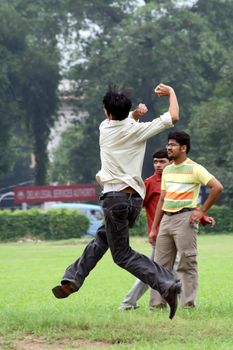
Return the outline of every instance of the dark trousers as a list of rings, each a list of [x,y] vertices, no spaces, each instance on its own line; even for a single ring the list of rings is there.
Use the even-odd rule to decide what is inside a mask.
[[[88,275],[109,248],[111,252],[114,262],[119,266],[125,269],[152,288],[158,290],[163,297],[167,296],[168,290],[175,281],[175,275],[170,272],[144,255],[137,252],[132,249],[129,244],[129,228],[132,227],[139,216],[142,205],[142,198],[122,192],[110,192],[104,197],[103,206],[105,218],[105,225],[101,226],[97,231],[96,236],[86,247],[82,255],[72,264],[67,268],[61,282],[63,284],[70,282],[74,283],[78,290],[81,286]]]

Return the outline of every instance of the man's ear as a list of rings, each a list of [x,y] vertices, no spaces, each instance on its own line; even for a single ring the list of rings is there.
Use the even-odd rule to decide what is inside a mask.
[[[108,116],[107,110],[104,108],[103,107],[105,115],[107,119],[112,120],[113,119],[112,114],[109,114]]]
[[[181,151],[184,153],[185,152],[187,152],[187,146],[186,145],[182,145],[181,147]]]

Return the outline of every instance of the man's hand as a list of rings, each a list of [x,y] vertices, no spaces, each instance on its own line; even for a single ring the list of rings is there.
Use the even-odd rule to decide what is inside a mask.
[[[200,209],[195,209],[194,213],[191,215],[189,221],[191,225],[196,224],[200,222],[200,219],[206,214]]]
[[[145,104],[140,103],[132,113],[133,118],[136,120],[140,119],[145,113],[147,113],[148,110]]]
[[[150,234],[149,232],[149,238],[148,236],[149,240],[149,243],[152,243],[150,244],[155,245],[159,229],[159,227],[156,228],[151,230]]]
[[[204,225],[202,226],[211,225],[211,228],[214,228],[216,224],[216,222],[214,218],[212,217],[207,216],[209,215],[204,215],[200,220],[200,224]]]
[[[160,97],[161,96],[170,96],[171,89],[173,91],[172,87],[169,86],[161,83],[158,85],[157,85],[155,89],[154,88],[154,92]]]

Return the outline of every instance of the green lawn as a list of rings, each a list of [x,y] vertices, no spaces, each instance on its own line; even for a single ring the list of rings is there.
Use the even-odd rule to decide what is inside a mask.
[[[81,290],[67,299],[62,300],[54,299],[50,289],[59,282],[65,268],[79,256],[87,242],[80,240],[39,243],[18,243],[0,244],[0,264],[1,268],[0,283],[0,350],[28,350],[93,349],[140,349],[144,350],[203,349],[233,349],[233,235],[203,235],[199,238],[199,270],[200,274],[198,304],[196,310],[185,310],[179,309],[174,320],[170,321],[168,317],[168,311],[162,312],[150,312],[148,306],[149,295],[148,293],[139,301],[140,309],[126,312],[118,310],[118,305],[134,281],[134,277],[114,264],[109,253],[105,255],[88,278]],[[145,238],[133,238],[131,243],[134,248],[146,254],[150,253],[150,247]]]

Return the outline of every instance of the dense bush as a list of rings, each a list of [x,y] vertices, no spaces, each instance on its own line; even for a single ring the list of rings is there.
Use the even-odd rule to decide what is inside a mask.
[[[200,225],[199,232],[199,234],[212,232],[213,233],[233,233],[233,209],[229,207],[223,206],[214,206],[208,211],[208,215],[213,217],[216,221],[216,225],[214,229],[211,228],[210,225],[204,226]],[[130,231],[130,235],[133,236],[142,236],[147,235],[147,226],[145,210],[143,209],[141,213],[138,221],[135,226]]]
[[[79,238],[87,232],[90,223],[88,218],[75,210],[59,209],[55,209],[47,211],[36,209],[31,209],[26,211],[18,210],[13,212],[8,210],[0,211],[0,241],[16,240],[23,237],[31,237],[39,239],[54,240],[73,238]],[[200,225],[200,233],[205,233],[212,232],[218,233],[225,232],[233,233],[233,221],[232,208],[224,206],[214,206],[209,210],[208,214],[213,217],[217,223],[213,231],[208,225],[204,227]],[[135,225],[130,231],[130,236],[147,236],[147,226],[145,210],[143,209],[140,215],[139,219]]]
[[[70,238],[78,238],[87,233],[90,222],[88,218],[83,214],[75,210],[60,209],[56,209],[48,211],[44,211],[39,209],[31,209],[27,211],[17,210],[13,212],[8,210],[0,211],[0,240],[3,241],[15,240],[24,237],[31,237],[39,239],[56,240]]]

